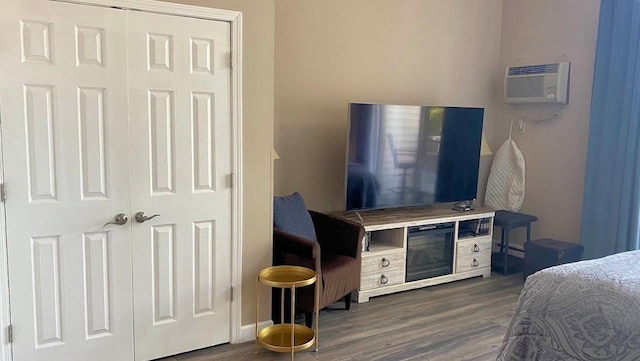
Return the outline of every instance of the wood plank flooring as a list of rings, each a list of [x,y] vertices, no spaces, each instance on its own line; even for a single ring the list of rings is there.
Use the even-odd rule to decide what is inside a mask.
[[[334,361],[411,360],[416,361],[495,360],[498,348],[501,343],[518,300],[523,284],[520,273],[504,277],[494,272],[490,278],[476,278],[394,294],[371,298],[368,303],[357,304],[353,303],[350,311],[345,311],[342,304],[336,303],[333,308],[320,311],[319,351],[315,352],[311,349],[296,353],[295,359],[301,361]],[[261,349],[256,352],[254,341],[241,344],[218,346],[166,358],[161,361],[176,361],[253,360],[266,361],[291,359],[289,354],[280,354]]]

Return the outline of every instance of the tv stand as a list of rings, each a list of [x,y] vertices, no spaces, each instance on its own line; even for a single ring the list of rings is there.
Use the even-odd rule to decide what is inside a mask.
[[[358,303],[366,302],[372,297],[480,276],[487,277],[491,276],[491,252],[494,211],[490,208],[480,207],[463,212],[452,210],[452,204],[440,204],[431,206],[362,211],[357,215],[352,212],[341,212],[333,215],[361,224],[365,230],[365,236],[362,242],[362,248],[360,287],[353,298]],[[453,226],[452,237],[452,260],[450,273],[423,279],[407,281],[407,271],[410,262],[415,262],[415,251],[409,243],[410,236],[409,229],[435,229]]]

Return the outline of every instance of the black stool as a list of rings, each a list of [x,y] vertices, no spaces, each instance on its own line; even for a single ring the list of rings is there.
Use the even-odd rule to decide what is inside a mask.
[[[525,243],[525,255],[524,262],[523,279],[525,279],[530,275],[542,269],[562,264],[573,262],[580,261],[584,248],[582,245],[575,244],[552,239],[540,239]]]
[[[503,210],[499,210],[495,212],[494,227],[501,227],[501,232],[500,251],[494,254],[492,265],[499,269],[501,267],[504,275],[508,274],[509,263],[511,262],[513,266],[522,265],[522,261],[512,256],[510,257],[508,253],[509,249],[515,249],[521,251],[523,251],[516,248],[511,248],[509,245],[509,233],[514,229],[520,227],[526,227],[527,233],[526,243],[530,242],[530,230],[532,222],[537,221],[537,217],[520,213]]]

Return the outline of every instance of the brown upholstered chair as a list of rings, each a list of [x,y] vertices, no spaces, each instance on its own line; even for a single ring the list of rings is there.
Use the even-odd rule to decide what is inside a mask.
[[[321,281],[320,285],[319,308],[321,309],[343,298],[346,310],[350,309],[351,293],[359,287],[361,263],[361,241],[364,235],[364,228],[356,223],[325,214],[309,211],[317,237],[317,242],[275,229],[273,237],[273,265],[295,265],[307,267],[316,271]],[[305,312],[305,324],[311,328],[314,297],[314,287],[305,287],[297,290],[296,295],[296,310]],[[273,292],[272,317],[275,323],[280,323],[280,290]]]

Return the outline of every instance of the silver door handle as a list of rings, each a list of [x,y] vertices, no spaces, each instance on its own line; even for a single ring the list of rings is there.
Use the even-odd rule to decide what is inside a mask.
[[[137,222],[139,223],[143,223],[146,221],[156,217],[160,216],[160,214],[156,214],[151,216],[146,216],[145,217],[144,212],[140,211],[141,212],[137,212],[134,217]]]
[[[128,218],[124,213],[120,213],[115,216],[113,221],[112,222],[108,222],[103,225],[103,227],[107,227],[106,226],[111,224],[118,225],[123,225],[127,223],[128,219]]]

